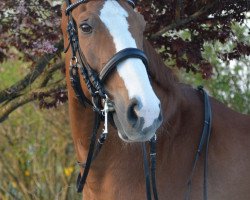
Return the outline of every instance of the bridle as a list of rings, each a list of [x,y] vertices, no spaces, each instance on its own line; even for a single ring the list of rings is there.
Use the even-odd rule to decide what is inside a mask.
[[[80,172],[77,181],[77,191],[82,193],[92,161],[94,160],[100,151],[108,135],[108,116],[110,112],[114,111],[112,104],[107,95],[103,84],[110,76],[119,63],[129,58],[137,58],[142,61],[147,69],[148,67],[148,60],[144,52],[136,48],[127,48],[118,52],[108,61],[99,74],[90,66],[85,56],[80,47],[76,23],[71,12],[80,5],[88,2],[88,0],[81,0],[71,3],[71,0],[65,0],[67,7],[65,11],[66,16],[68,16],[68,23],[67,30],[69,38],[69,43],[64,52],[66,53],[71,46],[72,56],[70,62],[70,67],[69,74],[72,87],[80,103],[85,106],[92,106],[95,113],[95,121],[93,129],[88,153],[86,163],[77,163],[85,169],[82,176]],[[151,200],[151,180],[152,182],[152,189],[155,200],[158,200],[156,185],[155,168],[156,164],[156,135],[150,141],[150,152],[151,174],[149,171],[149,165],[146,152],[146,147],[145,143],[142,143],[142,147],[144,164],[144,170],[146,181],[147,199]],[[81,86],[79,74],[81,74],[84,81],[93,100],[88,99],[84,93]],[[104,120],[104,129],[96,145],[96,139],[101,120]],[[131,0],[126,1],[133,7],[135,7],[135,1]],[[101,105],[102,101],[104,106]]]
[[[76,23],[72,15],[72,11],[80,5],[88,2],[88,0],[80,0],[74,3],[69,0],[65,0],[67,6],[65,13],[68,17],[68,24],[67,29],[69,37],[69,44],[65,50],[65,54],[71,46],[72,56],[70,62],[70,70],[69,70],[71,85],[80,103],[84,106],[90,105],[93,109],[95,114],[95,122],[93,128],[88,155],[85,163],[78,162],[79,165],[85,169],[82,176],[80,172],[77,181],[77,191],[82,193],[92,161],[96,158],[106,140],[108,133],[108,114],[114,110],[112,103],[109,99],[104,87],[103,84],[112,73],[119,63],[129,58],[137,58],[142,60],[146,68],[148,67],[148,60],[143,51],[135,48],[127,48],[120,51],[113,56],[102,69],[99,74],[90,66],[80,47],[76,25]],[[211,133],[211,123],[212,119],[211,114],[211,107],[208,95],[203,88],[199,87],[199,91],[203,93],[204,97],[205,110],[203,133],[202,131],[200,142],[195,157],[191,174],[188,180],[188,190],[184,199],[189,200],[190,196],[193,176],[195,171],[197,162],[205,146],[204,172],[203,195],[203,199],[207,200],[207,183],[208,161],[208,146]],[[155,174],[156,168],[156,134],[150,141],[150,170],[147,157],[146,144],[142,142],[142,148],[144,167],[144,172],[146,181],[146,190],[147,200],[151,200],[151,188],[152,188],[154,200],[158,200],[158,195],[156,185],[156,178]],[[79,74],[81,74],[90,94],[92,95],[92,100],[87,98],[84,93],[81,86]],[[104,120],[104,129],[98,140],[96,145],[96,139],[101,120]],[[131,0],[126,1],[133,7],[135,7],[135,1]],[[104,106],[102,108],[102,101]]]
[[[147,69],[148,67],[148,60],[144,52],[136,48],[127,48],[122,50],[118,52],[108,61],[99,74],[89,65],[85,56],[80,47],[79,43],[78,34],[75,21],[72,15],[72,11],[80,5],[88,2],[88,0],[80,0],[72,4],[70,0],[66,0],[67,7],[65,12],[68,17],[68,25],[67,29],[69,36],[69,44],[65,51],[66,52],[71,46],[72,54],[71,62],[70,66],[72,70],[73,67],[72,75],[77,75],[74,72],[74,68],[79,68],[82,75],[90,93],[92,97],[96,96],[98,94],[100,97],[105,98],[105,91],[103,85],[103,83],[116,67],[117,65],[128,58],[136,58],[141,59]],[[84,96],[80,94],[81,92],[77,89],[76,93],[78,93],[77,96],[83,96],[82,98],[80,97],[81,101],[83,100],[84,103],[90,104],[85,95]],[[77,53],[79,58],[80,63],[78,62],[77,57]],[[133,1],[128,1],[131,2]]]

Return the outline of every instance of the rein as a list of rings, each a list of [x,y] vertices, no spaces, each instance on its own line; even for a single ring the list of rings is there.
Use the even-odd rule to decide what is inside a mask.
[[[204,97],[204,124],[203,129],[197,151],[196,152],[194,161],[190,176],[187,183],[188,187],[185,197],[185,200],[190,200],[191,189],[192,187],[192,182],[195,171],[197,164],[198,161],[202,153],[204,148],[205,148],[204,168],[204,172],[203,189],[203,200],[207,200],[208,198],[208,194],[207,190],[208,186],[207,182],[208,176],[208,154],[209,144],[211,133],[212,121],[212,117],[211,106],[208,94],[207,93],[203,88],[202,86],[199,86],[198,89],[203,95]]]

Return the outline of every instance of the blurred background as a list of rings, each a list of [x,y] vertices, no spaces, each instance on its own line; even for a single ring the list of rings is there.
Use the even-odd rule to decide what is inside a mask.
[[[56,199],[60,200],[67,199],[82,199],[76,192],[75,185],[77,174],[79,171],[79,167],[75,165],[76,159],[72,142],[69,125],[69,121],[67,107],[67,103],[60,105],[52,109],[41,109],[38,102],[31,102],[20,107],[8,117],[9,118],[0,124],[0,200],[14,199],[12,200],[25,199]],[[1,63],[0,72],[0,78],[1,82],[0,91],[19,80],[26,74],[29,64],[15,58]]]

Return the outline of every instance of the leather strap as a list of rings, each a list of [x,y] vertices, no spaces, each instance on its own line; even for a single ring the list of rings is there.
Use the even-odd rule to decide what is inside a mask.
[[[89,149],[85,166],[82,176],[81,174],[78,175],[77,182],[77,192],[80,193],[82,192],[86,182],[88,175],[92,162],[95,149],[96,138],[100,124],[100,116],[98,112],[95,112],[95,118],[94,125],[91,138]]]
[[[67,2],[67,0],[66,1],[67,3],[67,7],[65,11],[65,14],[68,15],[69,15],[71,11],[80,5],[80,4],[85,3],[88,1],[86,0],[80,0],[76,2],[71,4]]]
[[[144,168],[144,174],[145,178],[146,190],[147,200],[151,200],[151,192],[150,177],[149,165],[147,157],[147,153],[146,146],[145,142],[141,144],[142,146],[143,160],[144,166],[143,164]]]
[[[150,155],[151,171],[151,175],[152,187],[153,195],[155,200],[158,200],[158,195],[156,181],[156,134],[152,139],[151,137],[150,144]]]
[[[135,8],[136,4],[134,0],[127,0],[128,3],[134,8]]]
[[[203,191],[203,200],[207,200],[208,198],[208,191],[207,193],[208,187],[207,181],[208,177],[208,155],[209,143],[211,134],[212,122],[212,116],[211,105],[209,97],[207,93],[203,88],[202,86],[199,86],[198,89],[203,95],[204,97],[204,124],[203,129],[197,151],[196,152],[195,156],[191,173],[189,177],[187,185],[188,185],[187,191],[185,196],[185,200],[189,200],[191,195],[192,183],[193,178],[197,164],[198,161],[203,151],[203,149],[205,152],[204,165],[204,172]],[[205,150],[204,149],[204,145],[205,146]]]
[[[100,79],[103,83],[106,79],[117,66],[120,63],[125,60],[129,58],[136,58],[141,59],[147,69],[148,67],[148,60],[144,52],[136,48],[128,48],[124,49],[115,54],[107,63],[99,74]]]
[[[146,190],[147,200],[151,200],[152,199],[151,194],[151,185],[152,187],[152,188],[154,200],[158,200],[158,195],[156,183],[156,134],[150,141],[150,164],[148,163],[147,152],[146,148],[145,143],[142,143],[143,162],[144,168],[144,173],[146,186]],[[150,172],[149,169],[149,165],[150,167]]]

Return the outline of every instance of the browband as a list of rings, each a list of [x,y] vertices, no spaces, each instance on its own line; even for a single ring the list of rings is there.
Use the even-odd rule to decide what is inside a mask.
[[[87,3],[89,1],[87,0],[78,0],[77,2],[73,3],[72,4],[67,2],[68,4],[66,9],[65,12],[66,15],[69,15],[70,12],[81,4],[83,3]],[[128,3],[134,8],[135,8],[136,4],[134,0],[127,0]]]
[[[81,4],[83,3],[87,3],[89,1],[87,0],[79,0],[76,2],[68,5],[68,6],[65,11],[65,14],[68,15],[69,15],[70,12]]]

